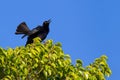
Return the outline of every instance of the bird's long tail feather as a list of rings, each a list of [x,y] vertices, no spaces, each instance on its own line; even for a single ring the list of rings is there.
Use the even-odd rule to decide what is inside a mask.
[[[27,35],[30,30],[27,26],[25,22],[21,22],[23,23],[19,24],[16,30],[15,34],[23,34]]]

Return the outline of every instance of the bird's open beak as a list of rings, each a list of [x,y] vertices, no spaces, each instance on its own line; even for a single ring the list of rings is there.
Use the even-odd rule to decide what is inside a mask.
[[[48,23],[51,23],[51,19],[50,20],[49,18]]]

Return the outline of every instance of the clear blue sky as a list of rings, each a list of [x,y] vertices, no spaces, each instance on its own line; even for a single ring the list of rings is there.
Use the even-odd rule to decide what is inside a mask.
[[[118,0],[18,0],[11,0],[13,1],[7,0],[2,0],[0,3],[0,46],[4,48],[10,47],[14,48],[17,46],[22,46],[26,43],[26,38],[22,39],[21,40],[21,36],[18,36],[14,35],[16,28],[21,22],[25,21],[30,28],[31,29],[37,26],[42,24],[42,22],[51,18],[52,20],[51,24],[50,25],[50,32],[47,38],[48,39],[53,39],[55,43],[56,42],[61,42],[64,52],[70,55],[72,59],[72,63],[75,63],[75,60],[79,58],[83,60],[84,66],[94,61],[95,58],[99,57],[104,54],[108,56],[108,63],[113,73],[108,80],[117,80],[119,79],[120,71],[120,62],[119,64],[120,58],[120,7],[120,1]]]

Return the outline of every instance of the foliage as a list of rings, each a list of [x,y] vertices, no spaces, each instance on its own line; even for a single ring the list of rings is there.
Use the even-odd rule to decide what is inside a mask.
[[[53,42],[52,40],[48,40],[44,43],[39,43],[40,39],[35,37],[34,42],[35,43],[29,44],[25,47],[24,46],[18,47],[14,48],[16,49],[8,48],[7,50],[2,48],[0,48],[0,79],[5,80],[105,80],[106,75],[107,76],[109,77],[111,73],[111,71],[106,61],[107,61],[107,57],[104,55],[99,58],[97,58],[94,62],[89,65],[85,67],[82,66],[82,62],[80,59],[76,60],[76,64],[74,66],[71,62],[71,59],[69,55],[64,53],[61,47],[61,44],[59,43],[53,44]]]

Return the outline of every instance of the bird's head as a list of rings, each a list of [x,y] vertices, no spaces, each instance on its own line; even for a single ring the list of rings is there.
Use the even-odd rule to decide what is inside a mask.
[[[49,25],[51,21],[51,19],[48,20],[43,22],[43,26],[49,26]]]

